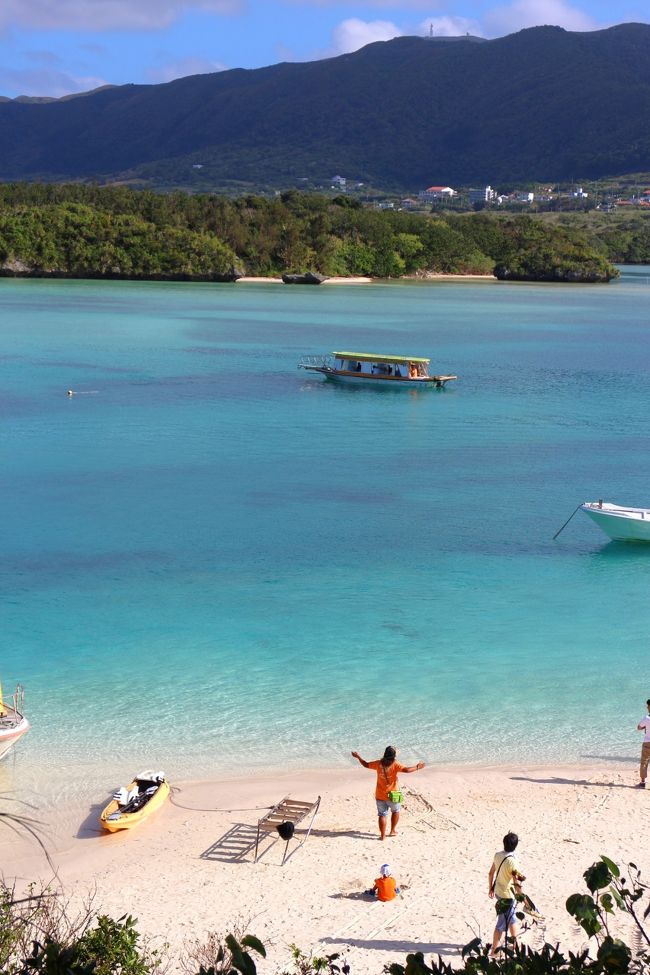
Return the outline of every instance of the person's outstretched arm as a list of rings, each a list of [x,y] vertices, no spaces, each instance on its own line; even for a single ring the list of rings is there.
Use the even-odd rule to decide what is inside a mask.
[[[369,767],[369,763],[362,758],[361,757],[356,751],[352,751],[351,753],[352,757],[356,758],[363,767],[367,768]]]
[[[404,767],[400,770],[403,772],[410,773],[422,769],[426,766],[424,762],[420,762],[415,765],[408,767]]]

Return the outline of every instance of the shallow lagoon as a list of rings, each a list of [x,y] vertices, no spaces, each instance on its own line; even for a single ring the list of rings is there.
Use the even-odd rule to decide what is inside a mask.
[[[563,286],[469,282],[403,283],[337,288],[25,281],[1,281],[0,317],[3,342],[2,425],[3,544],[0,558],[4,634],[0,668],[6,693],[17,678],[25,684],[33,728],[1,775],[40,785],[63,769],[70,793],[139,765],[158,766],[184,778],[266,767],[343,766],[351,748],[373,753],[390,739],[426,761],[502,763],[638,756],[635,728],[648,693],[650,548],[610,543],[581,513],[554,542],[552,536],[580,501],[601,497],[624,504],[650,505],[650,268],[633,268],[609,286]],[[301,356],[341,348],[432,356],[432,368],[460,376],[445,391],[341,387],[295,368]]]

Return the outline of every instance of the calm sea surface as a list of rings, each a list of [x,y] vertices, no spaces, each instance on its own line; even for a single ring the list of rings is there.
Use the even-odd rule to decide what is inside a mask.
[[[612,543],[580,512],[555,542],[551,537],[580,501],[598,499],[650,507],[650,267],[629,269],[610,286],[543,286],[486,282],[306,287],[23,281],[0,281],[1,415],[0,673],[7,693],[22,680],[33,729],[3,766],[0,782],[74,792],[150,765],[184,778],[276,767],[346,766],[351,748],[374,758],[389,740],[401,746],[405,759],[435,762],[585,761],[601,757],[637,758],[635,728],[650,692],[650,547]],[[339,348],[431,356],[434,370],[459,374],[445,391],[343,387],[295,368],[300,357]]]

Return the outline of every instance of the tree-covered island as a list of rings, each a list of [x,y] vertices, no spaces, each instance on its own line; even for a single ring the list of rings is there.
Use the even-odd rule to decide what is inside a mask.
[[[483,212],[472,214],[423,214],[369,209],[344,196],[333,198],[289,191],[271,199],[249,195],[236,199],[213,195],[159,194],[122,187],[21,183],[0,185],[0,276],[17,276],[209,281],[229,281],[244,274],[266,276],[313,271],[326,276],[389,278],[435,274],[494,274],[504,280],[606,282],[619,274],[609,258],[605,241],[566,225],[552,225],[530,216],[501,216]]]

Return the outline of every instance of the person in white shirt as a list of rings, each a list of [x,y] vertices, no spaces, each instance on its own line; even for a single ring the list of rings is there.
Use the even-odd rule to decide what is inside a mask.
[[[648,766],[650,762],[650,698],[647,702],[648,714],[641,720],[637,726],[637,730],[645,732],[642,746],[640,766],[640,781],[636,787],[641,789],[645,788]]]

